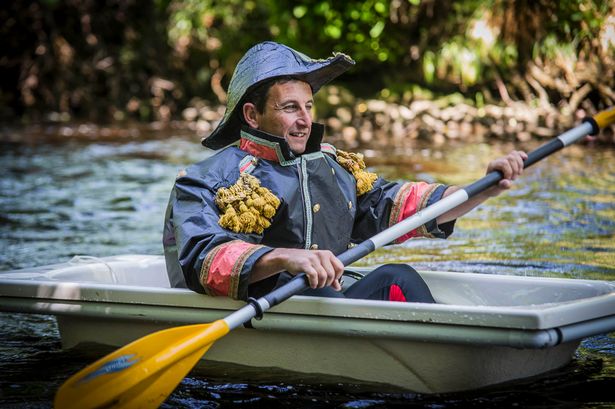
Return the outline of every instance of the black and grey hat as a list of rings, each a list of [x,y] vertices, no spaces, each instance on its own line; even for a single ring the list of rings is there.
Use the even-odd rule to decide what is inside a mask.
[[[313,92],[316,93],[322,86],[338,76],[354,65],[354,60],[345,54],[337,53],[326,59],[313,59],[284,45],[268,41],[257,44],[249,49],[238,63],[229,84],[227,105],[225,113],[217,128],[207,137],[202,140],[203,145],[212,149],[219,149],[239,139],[239,132],[241,125],[240,117],[234,114],[236,109],[247,92],[263,81],[277,77],[288,76],[294,76],[310,84]]]

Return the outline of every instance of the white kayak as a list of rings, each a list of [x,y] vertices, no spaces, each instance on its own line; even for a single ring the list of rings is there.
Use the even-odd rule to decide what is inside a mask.
[[[615,330],[615,282],[429,271],[420,271],[438,303],[426,304],[295,296],[266,312],[261,320],[251,320],[253,328],[238,328],[214,344],[201,360],[201,365],[212,363],[271,373],[304,375],[312,380],[321,375],[357,383],[384,384],[413,392],[434,393],[467,390],[541,374],[569,363],[582,338]],[[0,311],[56,315],[64,348],[91,342],[119,347],[154,331],[178,325],[213,322],[244,306],[244,302],[198,294],[189,290],[169,288],[163,256],[126,255],[106,258],[76,257],[66,263],[0,273]]]

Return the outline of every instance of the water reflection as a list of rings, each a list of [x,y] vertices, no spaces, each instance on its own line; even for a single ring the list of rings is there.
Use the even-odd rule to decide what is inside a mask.
[[[413,263],[421,268],[445,269],[505,274],[559,276],[615,280],[615,195],[613,151],[586,147],[571,147],[528,169],[512,190],[487,202],[457,222],[456,232],[447,241],[414,240],[398,246],[382,249],[363,260],[364,265],[402,260]],[[466,145],[449,147],[446,153],[414,156],[404,164],[397,158],[398,167],[380,166],[380,174],[390,178],[415,178],[428,167],[432,180],[448,183],[466,184],[481,176],[488,160],[503,153],[511,147],[499,145],[470,147]],[[434,165],[434,156],[441,159]]]
[[[129,252],[161,254],[160,234],[164,209],[170,188],[179,167],[179,158],[186,162],[197,160],[193,143],[180,137],[166,140],[124,144],[114,143],[70,143],[58,145],[16,146],[5,147],[0,155],[4,175],[0,182],[0,211],[3,221],[1,244],[5,250],[0,265],[4,269],[65,260],[75,254],[109,255]]]

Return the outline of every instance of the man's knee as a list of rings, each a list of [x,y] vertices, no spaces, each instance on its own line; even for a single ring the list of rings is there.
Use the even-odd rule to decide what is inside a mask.
[[[398,280],[411,279],[421,279],[419,273],[415,269],[410,266],[406,264],[386,264],[375,269],[372,273],[376,273],[382,277],[387,277],[390,281],[394,282]]]
[[[401,291],[407,301],[413,301],[429,303],[434,303],[435,301],[427,284],[416,270],[407,264],[389,264],[381,267],[382,269],[379,274],[384,274],[387,280],[392,284],[396,285]],[[391,299],[391,295],[389,293],[389,299]]]

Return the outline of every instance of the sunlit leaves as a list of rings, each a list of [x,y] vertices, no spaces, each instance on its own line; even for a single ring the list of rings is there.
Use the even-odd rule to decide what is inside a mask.
[[[330,37],[334,39],[338,39],[341,37],[342,31],[340,27],[336,25],[331,24],[326,26],[325,27],[325,33]]]
[[[432,83],[434,81],[436,68],[436,57],[435,53],[431,51],[426,51],[423,56],[423,70],[425,78],[428,83]]]
[[[223,1],[207,0],[173,0],[169,6],[170,15],[168,27],[169,39],[176,49],[189,46],[199,49],[204,49],[212,51],[223,46],[225,41],[236,36],[239,31],[250,21],[249,17],[257,8],[256,1],[228,0]]]
[[[304,5],[300,5],[302,6],[296,6],[293,10],[293,14],[295,18],[299,19],[306,15],[308,11],[308,8]]]
[[[317,57],[327,55],[332,51],[340,51],[351,55],[357,62],[400,63],[407,65],[416,61],[414,79],[420,79],[420,72],[424,81],[435,85],[452,84],[462,88],[493,82],[494,75],[506,75],[517,70],[528,52],[522,56],[518,50],[528,44],[518,44],[514,38],[501,32],[505,25],[516,24],[510,17],[516,6],[512,3],[489,0],[471,0],[446,3],[420,1],[354,0],[339,2],[328,0],[307,0],[299,3],[288,0],[265,0],[261,2],[233,0],[173,0],[171,4],[170,40],[180,49],[182,44],[189,48],[212,50],[212,46],[224,47],[226,38],[237,38],[236,34],[257,24],[275,40],[282,42]],[[551,58],[556,54],[562,58],[572,58],[583,38],[595,31],[602,21],[598,13],[609,13],[602,1],[570,0],[549,5],[550,15],[536,15],[531,18],[547,19],[541,22],[552,34],[536,40],[529,52],[535,57]],[[252,13],[259,8],[266,18],[256,21]],[[247,47],[250,37],[242,36],[239,41]],[[220,43],[212,42],[212,38],[218,39]]]
[[[369,31],[370,37],[374,38],[378,38],[382,33],[386,24],[382,21],[378,21]]]

